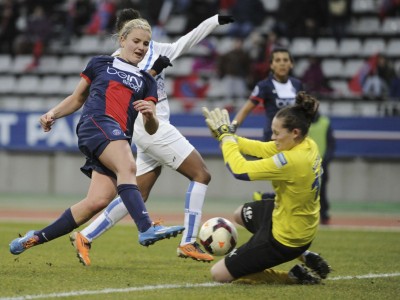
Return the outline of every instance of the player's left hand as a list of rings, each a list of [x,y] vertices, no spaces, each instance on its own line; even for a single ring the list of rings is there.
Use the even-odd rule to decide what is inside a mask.
[[[163,70],[169,66],[173,66],[170,61],[170,59],[166,56],[164,56],[160,55],[154,63],[152,67],[150,68],[153,70],[158,74],[156,75],[160,74]]]
[[[204,117],[205,117],[205,121],[210,130],[213,137],[220,141],[221,141],[223,137],[234,134],[235,133],[231,130],[229,114],[227,110],[225,109],[216,108],[210,112],[205,106],[202,109]]]
[[[220,25],[223,25],[235,22],[235,18],[234,20],[233,16],[229,15],[218,15],[218,21]]]

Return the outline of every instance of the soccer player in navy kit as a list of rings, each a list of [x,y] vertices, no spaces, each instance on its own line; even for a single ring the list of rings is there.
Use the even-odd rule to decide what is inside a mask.
[[[151,38],[151,27],[143,18],[129,21],[118,34],[121,50],[121,54],[118,58],[110,56],[98,56],[91,59],[85,69],[81,74],[81,79],[74,92],[40,118],[40,124],[45,132],[50,131],[56,120],[75,112],[83,106],[81,117],[76,129],[79,149],[86,157],[86,164],[80,169],[92,179],[86,198],[69,208],[54,222],[41,230],[31,230],[24,236],[13,240],[10,244],[10,252],[16,255],[33,246],[44,243],[69,233],[87,221],[111,202],[118,192],[139,230],[139,243],[145,246],[151,245],[159,240],[175,236],[183,231],[185,227],[179,226],[166,227],[151,221],[136,183],[136,165],[130,145],[134,129],[134,122],[140,112],[143,119],[144,127],[148,134],[154,134],[158,128],[158,121],[155,111],[155,104],[158,100],[156,81],[148,74],[140,70],[137,66],[147,52]]]
[[[220,142],[225,164],[234,177],[240,180],[250,181],[259,180],[271,180],[276,195],[275,201],[265,200],[250,202],[240,206],[235,212],[234,217],[236,222],[243,226],[253,234],[249,241],[240,246],[215,264],[211,269],[211,275],[216,282],[231,282],[238,278],[240,282],[263,283],[273,282],[311,284],[320,283],[320,278],[315,276],[305,267],[297,265],[288,272],[272,270],[272,267],[295,259],[309,248],[316,235],[319,222],[319,186],[321,174],[321,158],[316,144],[307,134],[311,123],[318,109],[319,102],[312,97],[302,92],[297,95],[295,104],[285,107],[278,111],[272,122],[272,141],[266,142],[251,140],[234,135],[227,112],[221,114],[217,109],[211,112],[205,109],[206,121],[213,134]],[[248,160],[242,155],[251,155],[261,159],[255,160]]]
[[[213,260],[213,256],[204,252],[196,241],[202,215],[202,210],[206,193],[211,176],[200,154],[169,120],[170,116],[169,102],[165,88],[165,72],[159,66],[164,67],[169,65],[163,63],[163,56],[167,56],[172,62],[202,40],[218,26],[229,23],[234,21],[231,16],[214,15],[204,21],[191,31],[172,43],[162,43],[152,40],[148,52],[139,67],[153,75],[157,81],[159,101],[156,107],[156,113],[159,120],[159,129],[153,136],[145,133],[141,119],[136,120],[133,138],[137,149],[137,174],[138,185],[145,202],[153,186],[160,175],[163,167],[167,166],[189,179],[189,183],[184,202],[184,230],[177,251],[179,257],[209,262]],[[81,263],[87,266],[91,264],[89,253],[93,241],[104,233],[127,215],[127,211],[119,196],[108,205],[106,209],[97,218],[81,231],[71,233],[71,240],[77,251],[78,257]],[[127,20],[138,18],[141,13],[132,9],[123,9],[118,16],[116,27],[120,27]],[[112,55],[119,55],[119,49]]]
[[[254,88],[249,98],[236,115],[232,123],[239,127],[243,122],[247,116],[254,108],[260,104],[261,104],[265,107],[266,120],[263,137],[263,141],[270,141],[272,133],[271,128],[272,120],[278,110],[286,106],[295,104],[296,93],[303,90],[303,86],[300,80],[291,76],[290,73],[293,67],[293,59],[289,51],[285,48],[276,48],[271,52],[270,63],[271,74],[264,80],[258,82]]]

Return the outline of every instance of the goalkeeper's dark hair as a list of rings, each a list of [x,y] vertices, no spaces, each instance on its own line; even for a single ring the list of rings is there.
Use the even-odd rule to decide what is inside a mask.
[[[297,94],[295,104],[290,106],[285,107],[278,111],[275,117],[278,118],[283,119],[283,128],[287,128],[290,132],[291,131],[296,128],[300,129],[303,137],[304,137],[308,134],[309,128],[316,115],[318,111],[319,105],[319,101],[315,98],[302,91]]]
[[[131,8],[127,8],[120,11],[119,12],[117,16],[115,27],[116,32],[120,32],[123,27],[124,27],[125,23],[131,20],[141,18],[141,15],[139,11]]]

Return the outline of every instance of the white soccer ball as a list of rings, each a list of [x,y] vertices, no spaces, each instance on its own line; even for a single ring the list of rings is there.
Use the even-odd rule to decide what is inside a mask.
[[[237,243],[238,234],[236,229],[234,225],[228,220],[224,218],[220,217],[216,217],[206,221],[202,226],[200,230],[199,235],[200,242],[208,253],[217,256],[222,256],[227,254],[231,252],[235,247]]]

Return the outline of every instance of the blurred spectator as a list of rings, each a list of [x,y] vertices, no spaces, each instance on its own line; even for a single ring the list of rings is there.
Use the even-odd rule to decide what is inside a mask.
[[[318,97],[330,94],[332,92],[332,88],[330,87],[327,79],[322,69],[320,59],[312,55],[309,59],[309,63],[308,67],[305,71],[301,78],[306,91],[309,93]]]
[[[271,53],[275,47],[282,47],[287,46],[281,41],[280,41],[276,33],[273,31],[268,32],[267,37],[263,37],[259,32],[253,31],[249,38],[245,41],[245,48],[248,52],[250,56],[251,60],[251,68],[249,82],[249,86],[255,86],[257,82],[263,79],[268,75],[270,67],[270,59]]]
[[[246,97],[248,93],[247,84],[247,79],[249,75],[251,62],[249,54],[243,48],[243,40],[239,39],[235,39],[232,49],[226,53],[220,56],[218,60],[218,73],[222,81],[223,87],[224,85],[225,96],[228,103],[236,103],[238,99],[242,100]]]
[[[192,69],[193,73],[198,73],[202,74],[213,73],[216,71],[217,65],[216,67],[216,62],[218,58],[218,54],[216,46],[210,39],[205,38],[205,39],[200,42],[199,45],[200,46],[204,49],[205,49],[205,54],[196,56],[193,61]]]
[[[13,46],[15,37],[17,36],[18,32],[16,25],[17,20],[19,15],[18,5],[15,1],[9,0],[4,0],[0,5],[0,52],[13,54],[14,52]]]
[[[390,62],[386,58],[383,54],[376,54],[376,63],[375,67],[371,68],[362,86],[363,96],[368,99],[377,100],[385,100],[389,95],[389,88],[393,79],[395,76],[395,72]]]
[[[389,98],[392,100],[396,101],[400,101],[400,66],[392,79],[390,83]]]
[[[263,3],[259,0],[237,0],[230,8],[230,12],[236,21],[230,25],[229,31],[229,35],[243,39],[250,35],[254,28],[262,24],[266,16],[266,12]]]
[[[70,39],[72,36],[76,36],[80,37],[83,33],[85,27],[89,24],[90,20],[88,16],[92,15],[95,8],[91,0],[70,0],[68,2],[67,25],[67,33],[65,37],[65,44],[69,44]]]
[[[322,166],[323,170],[321,178],[320,187],[320,222],[325,225],[329,224],[330,218],[329,210],[330,206],[327,193],[327,186],[329,178],[329,167],[330,163],[334,157],[335,145],[335,139],[333,134],[333,130],[331,126],[330,119],[326,116],[321,115],[318,113],[315,118],[309,129],[308,135],[315,141],[318,147],[320,154],[322,158]]]
[[[189,32],[200,24],[204,20],[214,15],[219,13],[219,0],[191,0],[187,8],[187,20],[186,25],[185,32]]]
[[[104,34],[113,31],[113,27],[115,22],[116,14],[116,5],[119,0],[97,0],[95,12],[92,14],[90,22],[85,29],[85,33],[94,35],[97,34]]]
[[[329,27],[332,31],[333,36],[339,41],[347,34],[347,29],[349,21],[351,16],[352,0],[328,0],[328,11]]]
[[[22,35],[18,36],[16,42],[16,54],[22,54],[33,53],[33,59],[31,63],[27,66],[27,71],[31,71],[35,69],[39,64],[40,59],[44,52],[49,41],[51,37],[52,31],[52,24],[49,17],[46,15],[44,10],[42,6],[36,6],[33,11],[31,15],[29,15],[27,21],[26,28]]]
[[[274,26],[274,30],[278,35],[290,38],[290,39],[297,36],[309,36],[314,38],[320,34],[320,29],[325,27],[326,11],[324,1],[316,0],[280,0],[276,17],[276,22]]]
[[[390,16],[388,17],[400,16],[400,1],[398,0],[380,0],[379,3],[379,15],[381,20],[383,20],[387,17]]]

